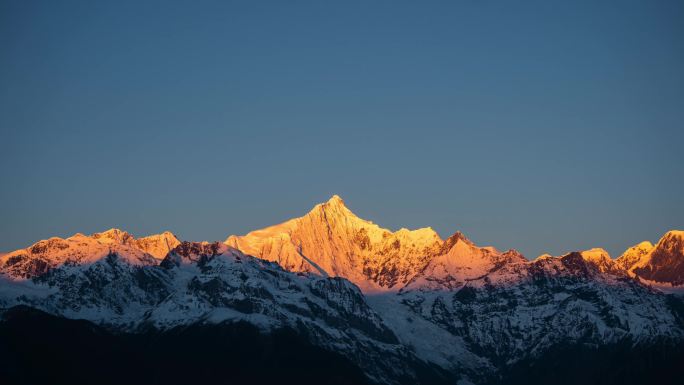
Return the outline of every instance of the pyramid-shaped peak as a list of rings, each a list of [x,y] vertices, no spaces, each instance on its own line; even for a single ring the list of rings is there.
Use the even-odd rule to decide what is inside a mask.
[[[346,207],[344,201],[339,195],[335,194],[325,203],[328,205],[337,206],[341,206]]]
[[[461,231],[458,231],[445,240],[443,250],[447,251],[452,248],[455,244],[459,242],[459,241],[471,246],[474,246],[474,243],[467,238]]]
[[[502,254],[511,260],[515,261],[526,262],[527,260],[525,256],[522,253],[515,249],[509,249]]]
[[[319,212],[319,210],[329,215],[342,215],[346,217],[351,216],[355,216],[347,207],[344,201],[341,197],[337,195],[333,195],[329,200],[323,203],[317,204],[311,212]]]

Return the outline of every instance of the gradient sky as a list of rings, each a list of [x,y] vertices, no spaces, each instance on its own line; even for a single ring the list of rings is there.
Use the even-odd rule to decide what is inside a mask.
[[[220,240],[306,213],[313,205],[339,193],[358,215],[392,229],[433,226],[444,238],[459,229],[478,244],[520,249],[527,257],[604,246],[614,256],[641,240],[656,241],[666,230],[684,227],[684,1],[500,1],[388,2],[124,1],[99,2],[1,0],[0,5],[0,251],[25,247],[40,239],[119,227],[140,236],[168,229],[187,240]]]

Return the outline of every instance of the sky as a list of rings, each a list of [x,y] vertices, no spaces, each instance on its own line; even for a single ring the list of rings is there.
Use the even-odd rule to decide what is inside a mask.
[[[42,1],[0,0],[0,252],[25,247],[40,239],[121,228],[139,236],[170,230],[185,240],[220,240],[305,214],[312,206],[338,193],[354,213],[390,229],[432,227],[444,238],[459,230],[480,245],[519,249],[527,258],[603,246],[614,256],[642,240],[656,241],[668,230],[684,227],[684,1],[488,1],[206,1]]]

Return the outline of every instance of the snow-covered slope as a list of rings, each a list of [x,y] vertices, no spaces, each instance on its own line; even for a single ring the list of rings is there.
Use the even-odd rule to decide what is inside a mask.
[[[342,278],[327,278],[312,274],[287,272],[275,263],[252,257],[222,243],[181,243],[169,253],[161,263],[137,250],[121,244],[126,238],[117,237],[106,248],[100,240],[79,236],[77,245],[65,244],[83,251],[86,244],[99,250],[96,254],[86,256],[77,262],[62,263],[34,275],[30,281],[6,276],[0,283],[0,308],[27,305],[62,317],[89,320],[116,330],[143,331],[151,328],[165,330],[184,325],[248,322],[266,331],[287,327],[298,331],[314,344],[342,354],[363,369],[368,376],[378,382],[394,384],[416,377],[415,367],[424,365],[407,347],[399,343],[395,335],[368,305],[362,292],[353,284]],[[64,252],[67,248],[55,247],[64,254],[77,255]],[[44,258],[42,254],[30,254],[29,257]],[[144,264],[131,256],[142,256]]]
[[[675,300],[632,279],[624,272],[612,267],[612,260],[605,261],[605,253],[592,250],[587,252],[577,252],[558,257],[545,257],[529,262],[517,259],[506,263],[478,277],[469,278],[464,275],[450,280],[432,280],[413,289],[413,282],[397,295],[369,296],[369,300],[401,340],[417,349],[419,356],[429,357],[436,362],[447,362],[454,368],[466,368],[474,360],[466,354],[453,354],[463,347],[495,368],[504,368],[541,355],[559,345],[592,344],[599,346],[628,342],[632,344],[649,344],[661,340],[681,341],[684,336],[680,315],[670,304]],[[466,371],[473,381],[478,383],[478,371]],[[462,340],[444,345],[442,341]],[[449,338],[438,333],[449,333]],[[436,277],[445,277],[440,273]]]

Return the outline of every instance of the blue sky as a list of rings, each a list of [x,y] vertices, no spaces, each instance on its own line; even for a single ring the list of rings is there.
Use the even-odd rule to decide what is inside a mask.
[[[642,240],[656,241],[667,229],[684,228],[684,6],[681,1],[551,1],[337,2],[117,1],[0,1],[0,219],[0,251],[12,250],[53,235],[66,236],[120,227],[140,236],[169,229],[185,240],[219,240],[303,214],[314,205],[338,193],[358,215],[391,229],[433,226],[444,238],[459,229],[477,243],[519,249],[528,256],[604,246],[613,255]]]

